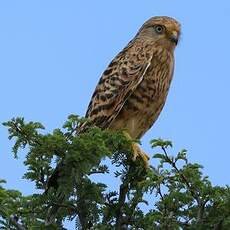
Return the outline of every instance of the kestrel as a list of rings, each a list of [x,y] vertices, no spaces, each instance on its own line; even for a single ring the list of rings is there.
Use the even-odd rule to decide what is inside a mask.
[[[173,18],[163,16],[161,17],[153,17],[146,21],[132,40],[128,44],[112,61],[102,75],[94,92],[86,112],[86,116],[90,122],[84,123],[80,129],[80,132],[85,130],[89,123],[104,129],[117,130],[123,130],[126,136],[131,139],[140,139],[145,133],[154,123],[158,117],[165,103],[173,74],[174,66],[174,50],[178,42],[180,34],[180,24]],[[65,161],[61,161],[56,168],[48,181],[47,192],[50,187],[58,188],[58,179],[61,175],[62,166]],[[134,161],[139,155],[142,159],[147,167],[148,163],[148,157],[135,142],[132,146],[134,157]],[[47,223],[51,223],[59,207],[53,206],[47,219]]]
[[[178,42],[180,34],[180,24],[173,18],[163,16],[161,17],[153,17],[146,21],[133,39],[128,44],[112,61],[102,75],[94,92],[86,113],[86,117],[95,125],[103,129],[120,130],[125,130],[126,136],[132,139],[140,139],[145,133],[154,123],[158,117],[165,103],[169,89],[173,74],[174,66],[174,50]],[[141,151],[137,144],[133,144],[134,159],[138,156],[142,157],[146,165],[149,157]]]

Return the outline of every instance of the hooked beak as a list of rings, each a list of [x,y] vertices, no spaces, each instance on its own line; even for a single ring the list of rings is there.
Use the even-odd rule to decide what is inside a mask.
[[[177,31],[173,31],[170,36],[170,41],[174,43],[176,46],[178,44],[179,36],[178,32]]]

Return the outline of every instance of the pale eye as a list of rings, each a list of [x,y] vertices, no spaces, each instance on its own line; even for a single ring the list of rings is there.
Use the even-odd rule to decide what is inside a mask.
[[[162,34],[164,32],[165,28],[164,26],[160,25],[155,25],[154,27],[155,31],[159,34]]]

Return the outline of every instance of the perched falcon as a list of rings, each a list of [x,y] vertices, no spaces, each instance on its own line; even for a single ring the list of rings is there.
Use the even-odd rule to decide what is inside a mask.
[[[178,41],[180,34],[180,24],[173,18],[163,16],[161,17],[154,17],[145,22],[136,35],[128,44],[112,61],[102,75],[89,104],[86,116],[90,122],[82,125],[81,132],[85,129],[89,123],[104,129],[119,130],[123,130],[126,136],[131,139],[140,139],[145,133],[154,123],[158,117],[165,103],[169,88],[172,79],[174,66],[174,58],[173,53]],[[49,180],[46,192],[52,187],[57,188],[58,184],[58,180],[61,176],[62,168],[65,162],[61,161],[54,171]],[[148,157],[135,142],[133,145],[134,160],[139,156],[142,158],[146,166],[148,165]],[[54,205],[50,210],[47,220],[47,224],[52,222],[59,207]],[[61,200],[65,199],[62,196]]]
[[[164,17],[153,17],[144,23],[134,38],[112,61],[102,75],[89,104],[86,116],[93,124],[103,129],[120,130],[125,130],[128,137],[134,139],[140,139],[145,133],[154,123],[158,117],[165,103],[173,74],[174,66],[174,57],[173,53],[178,41],[180,34],[180,24],[173,18],[162,16]],[[147,165],[148,156],[141,151],[137,144],[133,144],[134,160],[139,154]]]

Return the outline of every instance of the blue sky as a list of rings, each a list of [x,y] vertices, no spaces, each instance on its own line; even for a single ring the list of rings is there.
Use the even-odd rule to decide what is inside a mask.
[[[142,139],[143,148],[149,153],[155,153],[150,148],[148,143],[153,137],[173,140],[175,152],[183,148],[187,148],[189,160],[200,163],[204,166],[204,173],[208,175],[213,183],[221,185],[230,184],[230,179],[226,175],[229,167],[230,157],[228,146],[230,125],[230,110],[229,106],[230,92],[229,60],[230,46],[229,40],[230,4],[229,0],[215,1],[173,1],[169,0],[159,1],[147,0],[139,1],[123,0],[109,1],[105,0],[95,1],[60,1],[56,0],[44,1],[12,1],[0,1],[0,74],[1,78],[0,91],[1,108],[0,123],[16,116],[23,116],[27,120],[40,121],[46,126],[48,131],[61,126],[70,113],[84,114],[95,86],[101,74],[111,60],[128,42],[135,34],[144,21],[155,15],[165,15],[175,17],[182,25],[182,38],[175,54],[176,64],[174,77],[166,105],[160,117],[154,126]],[[7,138],[7,130],[0,125],[1,150],[0,155],[0,177],[7,180],[7,187],[18,189],[27,195],[33,191],[33,185],[27,182],[21,178],[26,169],[23,165],[23,153],[19,156],[19,160],[14,160],[11,154],[11,143]]]

